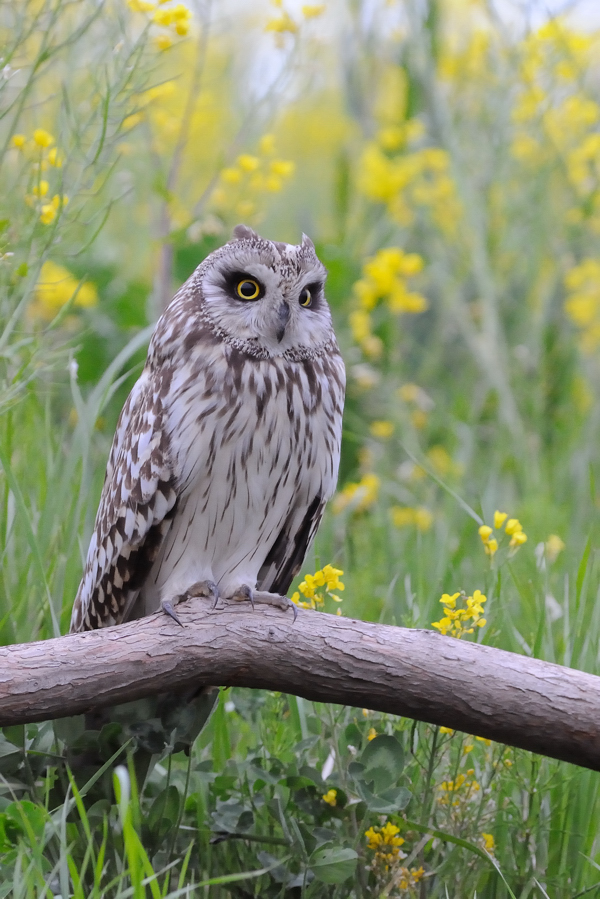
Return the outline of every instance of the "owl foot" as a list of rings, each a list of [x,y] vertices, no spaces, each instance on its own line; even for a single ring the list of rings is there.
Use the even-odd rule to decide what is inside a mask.
[[[216,607],[219,597],[218,589],[215,583],[211,581],[202,581],[193,585],[180,595],[174,598],[177,603],[182,602],[195,597],[203,597],[213,599],[213,609]],[[173,603],[170,599],[162,599],[161,604],[162,611],[166,614],[182,627],[184,626],[176,612]]]
[[[184,594],[183,599],[187,599],[195,597],[205,597],[213,600],[213,610],[216,606],[219,598],[219,592],[215,583],[207,580],[198,582],[187,589],[186,593]]]
[[[288,597],[277,594],[264,591],[254,591],[247,585],[242,585],[232,594],[225,598],[238,601],[249,601],[254,609],[256,603],[270,605],[285,611],[291,608],[293,612],[295,622],[297,615],[297,607]]]
[[[264,604],[272,606],[280,609],[286,611],[291,608],[293,612],[295,623],[298,612],[296,604],[291,601],[288,597],[277,594],[264,591],[258,591],[254,593],[254,599],[255,603]]]
[[[179,626],[184,627],[184,626],[180,619],[175,611],[172,601],[168,599],[162,599],[161,602],[161,607],[162,611],[178,624]]]
[[[227,599],[237,601],[249,601],[254,609],[254,591],[247,585],[240,585],[233,593],[226,597]]]

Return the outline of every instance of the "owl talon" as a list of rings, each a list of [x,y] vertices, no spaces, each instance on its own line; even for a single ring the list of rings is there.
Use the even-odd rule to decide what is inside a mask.
[[[184,627],[184,626],[177,614],[171,601],[166,599],[161,601],[161,605],[162,611],[176,622],[179,626]]]
[[[254,593],[254,599],[256,603],[269,605],[281,609],[282,611],[286,611],[291,607],[293,614],[295,623],[298,613],[298,607],[287,596],[266,592],[259,591]]]
[[[213,610],[216,606],[219,598],[219,592],[215,583],[207,580],[198,582],[187,589],[184,598],[187,599],[197,597],[201,597],[213,599]]]
[[[239,602],[244,601],[249,601],[254,609],[254,592],[250,586],[244,584],[239,587],[231,594],[227,598],[227,599]]]

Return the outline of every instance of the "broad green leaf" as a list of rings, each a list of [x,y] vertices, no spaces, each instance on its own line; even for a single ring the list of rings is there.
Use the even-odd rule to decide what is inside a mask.
[[[358,857],[356,851],[350,848],[338,847],[325,847],[317,850],[310,856],[309,866],[317,879],[324,883],[331,884],[343,883],[347,878],[353,875],[356,868]]]

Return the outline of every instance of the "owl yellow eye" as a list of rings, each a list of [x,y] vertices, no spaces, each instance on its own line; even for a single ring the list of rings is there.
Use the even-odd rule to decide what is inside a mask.
[[[299,299],[300,305],[306,308],[310,307],[312,304],[312,296],[311,292],[307,286],[302,291]]]
[[[260,285],[255,280],[246,278],[238,282],[235,289],[238,296],[239,297],[244,300],[254,300],[258,298],[260,293]]]

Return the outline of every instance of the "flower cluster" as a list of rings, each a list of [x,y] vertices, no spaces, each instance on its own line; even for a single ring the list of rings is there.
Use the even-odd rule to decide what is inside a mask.
[[[191,10],[182,3],[167,6],[170,0],[160,0],[156,3],[148,0],[128,0],[129,7],[133,12],[144,13],[149,17],[149,21],[163,30],[155,38],[156,47],[160,50],[166,50],[171,47],[175,36],[184,36],[188,34],[192,17]]]
[[[454,182],[450,174],[450,159],[446,151],[435,147],[428,147],[408,153],[404,151],[394,157],[376,143],[370,143],[364,152],[361,161],[361,175],[359,187],[366,196],[376,202],[384,203],[391,218],[401,226],[410,225],[414,220],[417,209],[424,208],[430,212],[432,220],[445,235],[451,236],[462,216],[462,212]],[[413,131],[420,136],[421,130],[419,126]]]
[[[381,351],[381,342],[372,332],[371,312],[383,302],[392,313],[418,313],[427,309],[427,300],[420,294],[409,290],[408,279],[418,274],[423,268],[423,258],[415,253],[405,253],[399,248],[383,248],[366,262],[363,268],[363,276],[354,284],[354,290],[357,300],[357,307],[349,316],[350,324],[354,338],[366,355],[377,358]]]
[[[375,860],[386,865],[386,870],[390,863],[399,858],[405,858],[405,853],[401,852],[400,847],[406,842],[403,838],[399,836],[400,828],[388,821],[385,825],[371,827],[365,833],[368,848],[375,853]]]
[[[506,535],[510,537],[509,547],[514,554],[528,539],[519,520],[514,518],[507,518],[509,514],[495,510],[493,520],[494,523],[493,528],[488,525],[481,525],[478,530],[479,535],[483,544],[486,554],[493,558],[498,549],[499,544],[498,540],[494,534],[494,530],[499,531],[506,521],[504,530]]]
[[[441,635],[449,635],[460,639],[463,635],[474,633],[474,627],[484,627],[486,623],[483,606],[487,601],[487,597],[479,590],[475,590],[472,596],[468,596],[463,592],[458,592],[452,595],[444,594],[440,600],[444,607],[444,617],[439,621],[431,623],[433,627],[440,631]],[[463,607],[456,607],[459,599],[463,603]]]
[[[272,0],[273,4],[278,9],[278,14],[274,17],[268,20],[265,26],[265,31],[274,33],[278,39],[278,44],[281,45],[281,39],[284,34],[296,34],[300,28],[300,24],[283,6],[283,0]],[[307,4],[301,6],[301,14],[305,20],[316,18],[322,15],[325,10],[325,4]]]
[[[50,181],[43,177],[43,173],[62,168],[62,155],[55,144],[55,139],[46,129],[38,128],[33,133],[32,137],[28,138],[25,134],[15,134],[12,138],[12,146],[31,160],[32,164],[30,193],[25,196],[25,203],[36,211],[42,224],[48,225],[52,223],[60,210],[68,204],[69,198],[63,193],[55,193],[50,197]]]
[[[397,395],[401,401],[409,407],[411,424],[418,430],[422,430],[426,426],[428,419],[428,415],[434,407],[434,402],[430,396],[419,385],[409,382],[402,385],[397,391]]]
[[[291,601],[303,608],[310,609],[323,608],[325,601],[325,595],[330,596],[335,602],[342,603],[342,598],[336,595],[335,591],[344,591],[345,585],[340,581],[343,571],[328,564],[322,570],[318,570],[314,575],[307,574],[295,593],[291,597]],[[300,601],[300,593],[304,596],[306,600]],[[338,609],[338,615],[342,611]]]
[[[398,528],[413,527],[422,532],[426,532],[431,528],[433,521],[433,513],[423,506],[413,507],[392,506],[390,512],[393,524]]]
[[[29,308],[28,313],[31,319],[48,322],[52,320],[64,305],[74,297],[73,305],[82,308],[89,308],[95,306],[98,301],[98,297],[95,285],[90,282],[80,281],[67,269],[51,261],[46,261],[42,266],[38,282],[35,289],[34,299]]]
[[[454,780],[443,781],[437,788],[442,791],[437,801],[442,805],[451,805],[455,807],[459,806],[462,802],[472,800],[481,789],[480,785],[473,777],[475,772],[472,768],[467,770],[466,774],[458,774]]]
[[[600,259],[586,258],[568,271],[565,277],[565,285],[567,292],[567,296],[564,307],[567,316],[579,330],[580,344],[583,351],[589,354],[595,351],[600,345]]]
[[[521,89],[512,114],[516,129],[511,149],[514,157],[532,169],[539,169],[543,165],[556,165],[557,157],[577,205],[567,211],[567,219],[572,223],[586,221],[593,233],[600,234],[600,165],[598,153],[600,146],[600,106],[580,88],[593,55],[593,37],[571,29],[562,18],[549,21],[521,44]]]
[[[335,496],[332,506],[334,514],[339,514],[347,509],[354,512],[362,512],[371,508],[376,502],[379,494],[380,482],[380,478],[372,472],[368,472],[362,476],[361,480],[357,482],[351,482],[345,485],[343,489]]]
[[[266,134],[259,142],[257,155],[246,153],[238,156],[235,163],[222,169],[217,187],[212,197],[217,209],[224,210],[234,209],[237,216],[247,221],[256,215],[258,207],[258,197],[266,192],[275,193],[281,190],[285,184],[294,174],[295,166],[292,161],[275,157],[275,142],[273,134]]]
[[[368,849],[375,853],[368,868],[375,873],[377,878],[385,883],[387,896],[391,889],[410,891],[418,884],[425,874],[424,867],[408,868],[399,864],[407,855],[400,847],[406,842],[403,838],[399,836],[400,828],[388,821],[381,826],[370,827],[365,833]]]
[[[400,866],[395,872],[393,880],[393,885],[398,889],[405,891],[410,891],[419,884],[425,874],[425,869],[421,866],[417,868],[413,867],[409,869],[404,866]]]

